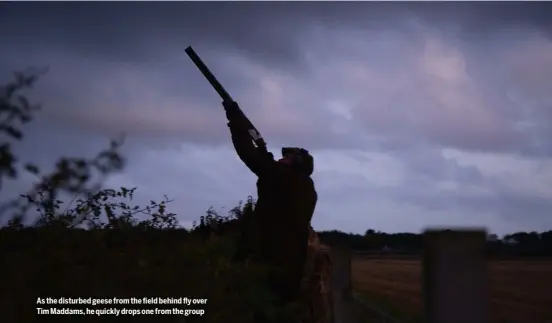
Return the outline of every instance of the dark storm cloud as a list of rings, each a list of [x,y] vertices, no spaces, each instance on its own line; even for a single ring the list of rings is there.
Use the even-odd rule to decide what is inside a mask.
[[[266,63],[274,60],[281,63],[299,63],[304,58],[297,40],[289,34],[300,35],[305,24],[319,23],[331,26],[367,27],[371,29],[381,29],[382,24],[391,29],[406,29],[399,21],[414,16],[431,23],[457,25],[466,37],[491,36],[493,30],[533,27],[549,33],[551,24],[547,14],[552,11],[552,5],[546,2],[524,3],[506,2],[499,6],[493,3],[471,2],[409,3],[369,3],[339,2],[310,4],[302,2],[263,3],[259,2],[175,2],[153,3],[144,2],[132,3],[117,2],[105,3],[82,2],[62,3],[20,3],[4,4],[0,13],[5,31],[17,30],[17,32],[5,32],[6,39],[24,45],[39,42],[50,47],[58,47],[77,52],[82,56],[103,57],[109,60],[126,61],[146,56],[161,57],[159,51],[169,48],[180,48],[187,42],[219,49],[242,51]]]
[[[171,50],[180,50],[189,44],[223,50],[240,51],[268,61],[272,60],[291,62],[300,59],[301,53],[286,35],[298,29],[297,20],[284,6],[275,3],[275,8],[267,8],[265,4],[243,3],[239,4],[227,2],[218,3],[208,2],[202,3],[198,2],[180,3],[175,2],[153,3],[139,2],[131,4],[118,2],[106,3],[23,3],[13,4],[3,11],[4,28],[21,30],[8,36],[10,40],[27,47],[39,42],[50,48],[57,48],[80,56],[119,62],[126,61],[158,59]]]
[[[552,9],[551,3],[425,2],[421,3],[373,2],[182,2],[1,3],[0,8],[0,29],[5,46],[0,47],[0,79],[11,71],[31,65],[51,67],[32,95],[46,107],[20,150],[28,159],[38,159],[46,168],[60,155],[91,155],[121,131],[127,134],[125,151],[130,161],[126,172],[111,179],[108,184],[138,186],[141,198],[166,194],[175,198],[174,206],[183,220],[190,221],[211,204],[228,206],[252,192],[255,180],[233,154],[219,98],[182,51],[192,44],[258,127],[275,153],[281,145],[303,145],[314,153],[318,170],[315,176],[321,198],[315,222],[329,229],[345,222],[343,229],[354,230],[374,223],[387,230],[414,230],[431,223],[487,225],[502,231],[529,227],[517,215],[525,209],[539,227],[552,225],[543,215],[551,203],[543,188],[552,183],[551,159],[552,153],[552,45],[549,19]],[[489,156],[495,165],[506,165],[504,173],[496,174],[478,154]],[[511,186],[509,171],[527,191]],[[455,149],[455,156],[444,156],[444,149]],[[545,166],[537,169],[532,166],[537,161]],[[520,160],[509,160],[515,154]]]
[[[509,29],[528,27],[535,27],[546,32],[552,31],[552,25],[548,15],[552,9],[552,5],[548,2],[520,2],[504,2],[499,5],[492,2],[445,2],[431,3],[427,2],[412,4],[406,4],[405,6],[411,8],[414,13],[431,23],[446,25],[449,24],[458,24],[461,31],[470,36],[490,36],[494,30]]]

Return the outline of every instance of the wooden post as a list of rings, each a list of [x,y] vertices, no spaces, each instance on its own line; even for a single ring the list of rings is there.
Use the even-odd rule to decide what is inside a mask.
[[[338,293],[338,297],[345,299],[351,299],[352,295],[352,283],[351,270],[352,254],[350,250],[344,247],[336,246],[331,248],[331,253],[330,251],[332,266],[332,289]]]
[[[486,230],[427,230],[424,237],[425,241],[423,261],[423,284],[426,318],[428,323],[489,323],[489,301],[486,244]]]
[[[360,322],[360,308],[357,303],[353,301],[352,288],[352,277],[351,272],[352,252],[348,247],[338,246],[332,246],[330,250],[330,254],[332,265],[332,276],[333,322],[337,323],[342,322]]]

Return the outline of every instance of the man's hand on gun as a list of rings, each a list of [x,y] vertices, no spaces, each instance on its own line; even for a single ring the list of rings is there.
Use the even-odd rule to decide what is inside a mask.
[[[244,119],[240,109],[238,103],[234,101],[223,101],[222,104],[225,110],[228,122],[228,126],[233,136],[235,136],[247,138],[250,144],[252,144],[251,139],[248,132],[248,124]],[[272,153],[265,151],[265,152],[272,161],[274,157]]]
[[[245,126],[246,128],[246,126],[243,121],[240,117],[239,110],[240,112],[237,102],[233,101],[223,101],[222,104],[225,110],[227,119],[228,121],[228,126],[235,129],[240,129],[240,128],[246,131]]]
[[[228,122],[227,124],[230,129],[231,135],[241,138],[248,138],[245,140],[250,140],[250,136],[248,132],[248,126],[244,119],[240,113],[240,109],[238,103],[234,101],[223,101],[222,104],[225,110]]]

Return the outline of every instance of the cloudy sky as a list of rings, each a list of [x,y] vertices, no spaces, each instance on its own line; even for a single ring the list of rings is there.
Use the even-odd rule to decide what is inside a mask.
[[[20,148],[21,155],[49,168],[59,156],[93,156],[113,136],[124,131],[127,135],[124,151],[130,162],[124,172],[110,177],[106,186],[137,186],[139,201],[159,200],[166,194],[175,200],[170,207],[185,226],[202,214],[210,205],[222,210],[255,193],[255,178],[233,152],[220,99],[183,51],[192,45],[262,133],[274,154],[284,145],[309,148],[315,159],[314,179],[320,196],[313,222],[314,228],[362,232],[369,228],[390,232],[419,231],[428,226],[483,226],[498,234],[521,230],[543,231],[552,228],[552,27],[547,18],[552,15],[552,3],[358,3],[280,3],[186,2],[146,3],[4,3],[0,4],[0,81],[6,81],[11,71],[32,66],[49,66],[50,70],[37,85],[32,96],[45,107]],[[30,179],[23,179],[2,192],[1,198],[20,193]]]

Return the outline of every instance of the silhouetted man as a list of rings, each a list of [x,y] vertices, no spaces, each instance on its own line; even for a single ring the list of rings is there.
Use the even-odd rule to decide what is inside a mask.
[[[239,157],[245,164],[258,178],[257,184],[258,198],[255,210],[255,219],[259,236],[260,252],[261,259],[271,267],[278,268],[270,277],[270,284],[272,288],[282,305],[299,299],[301,282],[307,254],[307,248],[310,222],[317,202],[317,194],[311,176],[313,169],[313,159],[307,150],[300,148],[282,148],[282,158],[275,162],[272,154],[257,148],[254,144],[246,126],[242,122],[239,116],[235,116],[228,112],[227,116],[234,146]],[[227,111],[237,111],[230,104],[236,103],[223,103]]]

